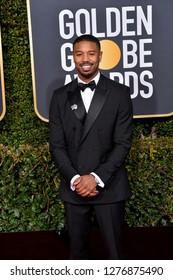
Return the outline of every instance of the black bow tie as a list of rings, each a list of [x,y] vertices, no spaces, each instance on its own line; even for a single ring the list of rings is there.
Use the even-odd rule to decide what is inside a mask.
[[[78,85],[79,85],[80,90],[84,91],[87,87],[91,88],[91,90],[94,90],[96,86],[94,79],[93,81],[92,81],[87,84],[83,83],[79,83]]]

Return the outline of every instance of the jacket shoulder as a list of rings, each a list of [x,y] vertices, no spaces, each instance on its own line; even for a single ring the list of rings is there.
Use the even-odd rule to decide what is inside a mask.
[[[125,90],[130,90],[129,86],[128,86],[124,84],[122,84],[107,77],[103,75],[102,76],[102,77],[106,84],[110,86],[108,87],[113,87],[113,88],[117,87],[116,88],[124,91]]]
[[[70,91],[72,89],[76,82],[74,79],[73,81],[69,82],[69,83],[58,88],[57,88],[53,91],[55,95],[64,94],[66,92]]]

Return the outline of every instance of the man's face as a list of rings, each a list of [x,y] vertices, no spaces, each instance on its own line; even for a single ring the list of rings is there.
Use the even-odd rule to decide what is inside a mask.
[[[99,49],[96,43],[88,41],[82,41],[80,42],[75,44],[73,52],[73,55],[75,66],[77,70],[79,76],[83,81],[87,82],[94,78],[98,72],[99,62],[101,61],[102,53]]]

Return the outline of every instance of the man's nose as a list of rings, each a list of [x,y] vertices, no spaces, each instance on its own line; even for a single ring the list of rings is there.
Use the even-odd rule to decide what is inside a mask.
[[[85,62],[89,60],[88,55],[89,54],[84,54],[83,57],[83,61],[85,61]]]

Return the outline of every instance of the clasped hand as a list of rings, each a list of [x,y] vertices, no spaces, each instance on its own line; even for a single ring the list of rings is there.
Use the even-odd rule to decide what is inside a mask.
[[[96,189],[97,185],[97,183],[96,183],[93,175],[89,174],[87,175],[85,175],[81,176],[75,180],[73,184],[74,184],[75,188],[75,189],[77,193],[78,194],[83,197],[93,197],[97,195],[98,194],[98,190]]]

